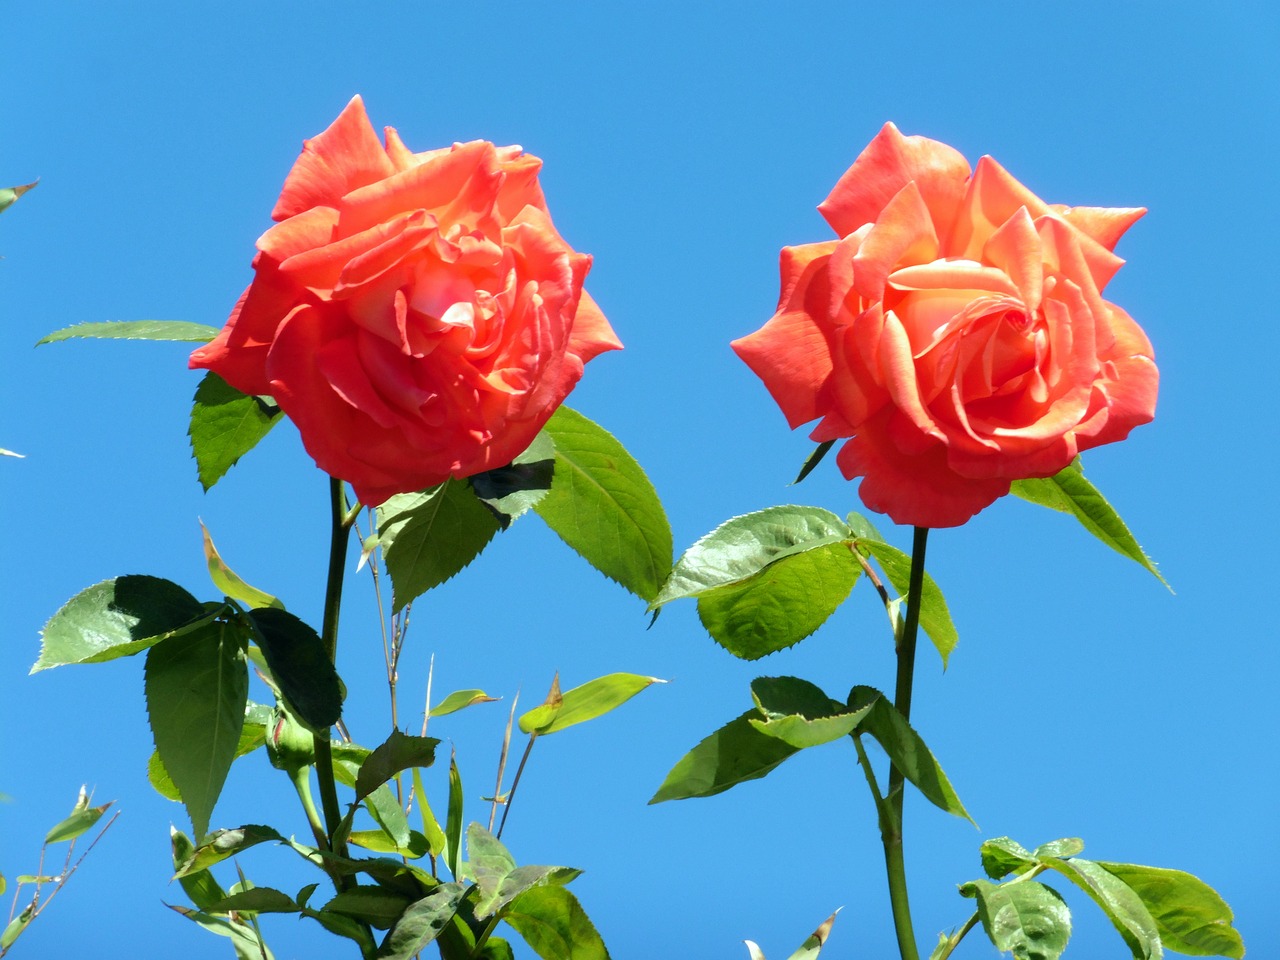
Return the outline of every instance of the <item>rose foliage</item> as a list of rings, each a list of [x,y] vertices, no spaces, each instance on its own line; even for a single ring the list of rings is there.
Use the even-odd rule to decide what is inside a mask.
[[[812,439],[822,442],[846,439],[836,459],[846,478],[861,477],[860,495],[867,505],[901,523],[933,528],[959,525],[1009,491],[1013,480],[1054,476],[1082,450],[1121,439],[1154,416],[1158,375],[1148,337],[1124,311],[1100,295],[1123,261],[1111,252],[1120,237],[1146,210],[1046,205],[988,156],[972,171],[959,152],[924,137],[905,137],[889,123],[867,147],[818,208],[840,239],[784,248],[781,258],[782,291],[777,311],[762,329],[733,343],[736,352],[764,382],[793,428],[819,418]]]
[[[307,450],[324,471],[349,482],[365,505],[507,464],[524,450],[580,378],[587,360],[621,345],[603,314],[582,287],[592,259],[571,249],[552,224],[537,177],[542,162],[519,148],[478,141],[420,153],[409,152],[392,127],[380,143],[357,96],[326,131],[305,143],[271,216],[278,222],[258,239],[253,280],[217,338],[193,352],[190,365],[214,371],[243,393],[272,396],[298,427]]]

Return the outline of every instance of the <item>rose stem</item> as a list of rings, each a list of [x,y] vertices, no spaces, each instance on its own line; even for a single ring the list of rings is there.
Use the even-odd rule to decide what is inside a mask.
[[[891,764],[887,797],[891,814],[882,825],[882,840],[884,847],[890,897],[901,960],[918,960],[918,950],[911,921],[903,851],[904,775]],[[897,672],[894,705],[905,721],[909,720],[912,695],[914,664],[923,588],[928,527],[914,527],[914,533],[906,618],[897,651]]]
[[[343,481],[330,477],[332,521],[329,564],[321,635],[327,655],[331,662],[335,662],[340,607],[350,527],[355,519],[355,512],[347,509]],[[342,818],[337,797],[332,755],[328,729],[322,734],[314,734],[314,752],[328,843],[332,852],[343,856],[345,844],[338,843],[339,849],[334,849],[333,840]],[[341,889],[350,886],[352,877],[338,873],[338,884]]]

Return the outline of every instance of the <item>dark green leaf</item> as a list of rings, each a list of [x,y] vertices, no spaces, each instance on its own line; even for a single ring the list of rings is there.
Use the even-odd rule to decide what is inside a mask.
[[[561,406],[543,428],[555,442],[555,475],[550,493],[533,507],[550,528],[596,569],[642,599],[652,602],[671,569],[672,541],[670,527],[660,500],[640,466],[611,434],[577,412]]]
[[[394,729],[388,739],[372,751],[361,765],[356,782],[356,799],[360,800],[372,793],[377,787],[389,781],[403,770],[419,767],[429,767],[434,763],[435,749],[441,741],[435,738],[411,736]]]
[[[201,629],[177,636],[151,648],[145,662],[145,694],[150,723],[160,758],[178,790],[192,820],[197,838],[208,832],[209,820],[237,748],[244,720],[248,689],[248,672],[243,649],[245,643],[232,624],[214,622]]]
[[[1093,535],[1116,551],[1140,564],[1160,580],[1165,586],[1169,585],[1116,512],[1101,494],[1084,476],[1080,459],[1076,458],[1070,465],[1051,478],[1018,480],[1011,485],[1011,493],[1032,503],[1072,515]]]
[[[816,631],[848,596],[860,572],[860,566],[844,543],[834,543],[778,559],[750,578],[702,593],[697,598],[698,617],[709,634],[729,652],[742,659],[755,660],[793,645]]]
[[[127,339],[203,343],[211,341],[219,332],[218,328],[187,321],[145,320],[135,321],[88,322],[61,329],[45,336],[36,345],[57,342],[77,338],[110,339]]]
[[[554,710],[546,710],[545,705],[528,712],[519,719],[519,728],[523,733],[545,735],[557,732],[579,723],[594,719],[616,708],[652,684],[666,682],[655,678],[626,673],[615,673],[589,681],[560,695],[559,703]]]
[[[436,939],[455,914],[467,888],[455,881],[438,887],[425,897],[409,905],[392,929],[378,955],[381,960],[409,960],[428,944]]]
[[[260,647],[269,667],[273,680],[299,720],[314,731],[322,731],[340,719],[343,695],[340,681],[320,636],[298,617],[281,609],[263,607],[249,611],[248,616],[256,628]]]
[[[758,678],[752,682],[753,699],[764,717],[750,719],[751,725],[758,731],[799,749],[832,742],[850,734],[871,708],[870,704],[852,712],[845,704],[832,699],[810,682],[791,677]]]
[[[795,747],[755,729],[750,720],[760,718],[760,713],[753,708],[704,739],[673,767],[649,803],[715,795],[745,781],[761,778],[799,750]]]
[[[871,706],[858,729],[873,736],[885,750],[894,766],[928,799],[942,810],[974,822],[965,809],[939,764],[922,740],[889,700],[872,687],[858,686],[850,693],[849,706],[855,710]]]
[[[438,704],[430,710],[429,716],[433,718],[450,714],[469,706],[480,703],[489,702],[496,702],[499,698],[492,697],[480,690],[471,689],[453,692]]]
[[[926,571],[922,592],[920,618],[920,624],[940,654],[945,669],[951,653],[958,642],[958,636],[942,593],[932,577]],[[911,559],[909,555],[882,541],[860,538],[856,543],[861,552],[874,556],[901,597],[905,598],[909,591]]]
[[[730,519],[692,545],[678,561],[660,592],[650,605],[651,610],[677,599],[700,596],[710,590],[750,579],[780,559],[852,539],[852,532],[836,515],[820,508],[796,506],[778,506]]]
[[[206,492],[245,454],[261,441],[282,416],[279,407],[268,398],[247,395],[232,387],[218,375],[210,371],[203,378],[195,393],[188,431],[193,458],[197,462],[198,476]]]
[[[101,662],[139,652],[188,627],[205,627],[213,618],[202,604],[180,586],[165,579],[140,575],[128,575],[99,583],[80,592],[55,613],[43,630],[41,653],[31,672],[68,664]]]
[[[461,859],[464,796],[461,776],[457,765],[456,752],[451,755],[449,775],[449,791],[445,833],[446,845],[445,858],[451,874],[455,879],[459,877],[459,866]]]
[[[298,913],[300,908],[293,898],[281,891],[270,887],[253,887],[232,894],[206,907],[206,912],[215,913],[228,913],[234,911],[240,913]]]
[[[341,914],[366,923],[377,929],[389,929],[396,924],[410,903],[408,898],[380,886],[358,885],[354,888],[339,893],[323,906],[322,911]]]
[[[262,842],[273,841],[285,842],[280,833],[269,826],[249,824],[237,828],[214,831],[199,845],[190,854],[175,871],[175,879],[194,874]]]
[[[386,567],[393,583],[393,610],[398,611],[413,599],[450,579],[474,560],[498,531],[499,522],[473,493],[465,481],[452,479],[428,491],[394,496],[378,508],[378,540],[384,552]]]
[[[1012,873],[1022,873],[1037,863],[1036,856],[1009,837],[1000,837],[985,842],[981,845],[980,852],[983,869],[991,879],[998,880]]]
[[[1179,953],[1198,956],[1224,956],[1238,960],[1244,956],[1245,948],[1239,932],[1232,926],[1233,914],[1229,906],[1214,889],[1191,874],[1176,870],[1122,863],[1098,862],[1098,866],[1119,879],[1142,900],[1155,922],[1163,947]]]
[[[364,804],[374,820],[397,849],[409,852],[412,840],[406,813],[391,790],[389,785],[384,783],[380,785],[364,798]]]
[[[468,480],[475,495],[494,515],[503,530],[507,529],[512,521],[525,513],[543,498],[551,488],[555,464],[555,446],[549,435],[544,432],[537,435],[531,445],[509,465],[471,476]]]
[[[577,869],[552,866],[537,866],[517,867],[507,848],[486,829],[476,822],[468,828],[469,866],[478,888],[478,898],[473,905],[476,918],[483,920],[493,915],[503,916],[504,908],[525,891],[549,883],[566,884],[581,873]]]
[[[609,960],[609,954],[598,932],[573,894],[563,886],[550,885],[531,888],[514,899],[503,916],[504,920],[518,931],[529,946],[544,960]]]
[[[207,868],[179,876],[183,889],[196,907],[203,911],[226,897],[226,893]],[[170,826],[172,858],[174,870],[178,871],[185,862],[193,857],[195,849],[190,839],[180,831]]]
[[[819,465],[836,442],[835,440],[828,440],[820,443],[805,461],[792,485],[799,484]]]
[[[1064,859],[1050,857],[1040,861],[1046,866],[1064,875],[1092,898],[1104,911],[1131,950],[1135,960],[1158,960],[1164,955],[1156,922],[1138,894],[1120,879],[1092,861],[1080,858]]]
[[[980,918],[988,935],[998,950],[1012,953],[1015,960],[1057,960],[1065,949],[1071,933],[1070,912],[1060,896],[1053,889],[1033,880],[997,885],[985,880],[976,880],[962,885],[960,891],[963,896],[977,898]]]

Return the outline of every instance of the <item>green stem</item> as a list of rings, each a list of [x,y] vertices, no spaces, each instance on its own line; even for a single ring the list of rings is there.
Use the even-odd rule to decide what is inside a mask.
[[[882,835],[891,905],[901,960],[918,960],[919,955],[911,920],[903,847],[904,775],[896,766],[891,766],[886,797],[889,809],[886,823],[882,825]],[[905,720],[909,720],[913,688],[914,666],[923,589],[928,528],[915,526],[905,622],[897,649],[897,670],[894,705]]]
[[[315,806],[310,787],[310,766],[305,764],[290,769],[288,773],[299,799],[318,845],[322,847],[328,846],[324,825]]]
[[[329,563],[321,635],[326,652],[331,662],[335,662],[340,608],[350,527],[355,518],[354,512],[348,512],[343,482],[335,478],[330,478],[332,520]],[[342,817],[338,801],[329,733],[327,729],[314,735],[315,764],[325,824],[325,835],[328,849],[339,855],[345,855],[345,842],[334,843]],[[354,879],[349,876],[341,874],[340,889],[350,887]]]

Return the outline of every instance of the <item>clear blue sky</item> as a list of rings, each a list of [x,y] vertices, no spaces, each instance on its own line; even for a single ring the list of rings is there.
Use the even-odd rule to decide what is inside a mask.
[[[195,375],[181,345],[77,342],[31,349],[45,332],[80,321],[168,317],[220,325],[248,279],[252,248],[303,139],[321,131],[356,92],[417,151],[475,137],[522,145],[545,160],[543,183],[558,228],[596,261],[587,285],[628,348],[594,361],[570,403],[614,432],[642,462],[666,502],[679,550],[729,516],[787,501],[854,510],[857,492],[828,463],[800,488],[785,487],[808,450],[727,344],[766,321],[776,301],[778,248],[831,236],[814,208],[885,120],[954,145],[973,161],[988,152],[1049,202],[1151,208],[1117,248],[1129,262],[1107,290],[1151,335],[1163,377],[1157,420],[1123,444],[1089,452],[1084,466],[1160,563],[1177,596],[1058,516],[1010,500],[931,540],[930,568],[946,592],[962,638],[947,673],[924,651],[914,717],[982,831],[913,801],[908,851],[922,941],[968,916],[954,885],[979,875],[978,842],[1007,833],[1027,845],[1078,834],[1095,857],[1186,868],[1216,886],[1235,908],[1252,957],[1280,956],[1271,865],[1277,859],[1276,628],[1266,612],[1276,576],[1276,304],[1267,294],[1275,256],[1278,16],[1272,4],[815,2],[738,4],[155,3],[46,2],[7,18],[0,184],[42,181],[0,220],[0,445],[28,455],[0,463],[8,521],[0,549],[0,710],[1,872],[32,871],[39,839],[86,781],[124,815],[13,956],[229,956],[228,945],[169,912],[167,825],[185,817],[145,783],[149,745],[139,660],[28,675],[45,619],[81,587],[124,572],[163,575],[207,596],[197,517],[240,573],[314,621],[321,607],[327,485],[284,425],[207,496],[198,487],[184,436]],[[575,888],[616,956],[742,960],[744,937],[783,958],[835,907],[845,905],[827,952],[834,958],[890,956],[891,936],[875,821],[850,749],[832,744],[717,798],[645,807],[668,768],[700,738],[747,707],[750,678],[791,673],[837,690],[893,683],[883,616],[866,584],[815,638],[755,665],[734,661],[701,632],[692,603],[673,606],[650,631],[641,604],[585,566],[532,517],[502,536],[471,569],[417,605],[401,682],[409,715],[434,652],[438,691],[477,686],[508,699],[432,726],[456,743],[471,799],[489,791],[509,696],[533,705],[558,669],[567,686],[616,669],[671,678],[610,717],[539,744],[506,836],[520,861],[584,867]],[[352,693],[346,713],[358,737],[374,743],[388,732],[381,655],[366,582],[353,577],[339,664]],[[258,758],[233,770],[216,823],[260,822],[288,803],[286,784]],[[1124,945],[1079,899],[1073,957],[1120,956]],[[306,882],[285,852],[259,848],[243,860],[254,881],[294,889]],[[267,935],[280,958],[318,955],[314,926],[268,918]],[[992,955],[977,938],[963,956]]]

